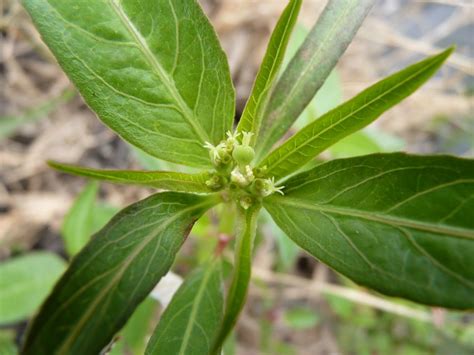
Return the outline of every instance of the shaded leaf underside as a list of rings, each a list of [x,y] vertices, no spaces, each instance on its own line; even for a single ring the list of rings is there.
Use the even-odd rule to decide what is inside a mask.
[[[363,21],[374,4],[376,0],[329,0],[323,12],[300,48],[283,73],[274,90],[265,111],[261,131],[261,136],[257,144],[257,158],[263,157],[271,148],[287,131],[304,110],[324,83],[352,40]]]
[[[216,202],[211,198],[179,193],[160,193],[132,205],[122,211],[111,220],[72,261],[71,265],[56,286],[30,327],[22,354],[50,354],[54,353],[85,354],[99,353],[112,339],[115,334],[124,324],[135,308],[149,293],[160,279],[170,268],[176,253],[182,244],[195,220]]]

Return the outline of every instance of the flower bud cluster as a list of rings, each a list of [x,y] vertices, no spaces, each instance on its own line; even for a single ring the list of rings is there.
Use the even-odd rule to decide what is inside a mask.
[[[282,194],[283,186],[277,187],[274,178],[266,178],[265,168],[252,168],[252,162],[255,156],[254,150],[250,144],[253,133],[242,132],[242,139],[239,143],[239,137],[241,133],[235,133],[227,132],[227,139],[215,146],[208,142],[204,145],[209,151],[210,159],[216,170],[206,182],[206,185],[213,190],[221,190],[228,186],[230,194],[234,196],[242,208],[247,209],[259,199],[266,197],[276,192]]]

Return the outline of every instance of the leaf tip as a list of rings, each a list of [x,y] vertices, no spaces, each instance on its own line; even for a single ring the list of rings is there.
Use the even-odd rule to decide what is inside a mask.
[[[57,170],[60,168],[61,164],[53,160],[47,160],[46,163],[49,167]]]
[[[457,46],[454,44],[453,44],[437,55],[443,59],[443,61],[447,59],[456,49]]]

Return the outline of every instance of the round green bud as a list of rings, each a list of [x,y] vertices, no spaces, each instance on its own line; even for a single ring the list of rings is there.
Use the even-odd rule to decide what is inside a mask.
[[[258,167],[254,169],[254,174],[256,178],[265,178],[267,171],[267,167],[265,166],[262,168],[260,168]]]
[[[232,155],[234,159],[238,165],[249,165],[253,159],[255,155],[255,153],[252,147],[249,146],[239,145],[235,147],[232,153]]]

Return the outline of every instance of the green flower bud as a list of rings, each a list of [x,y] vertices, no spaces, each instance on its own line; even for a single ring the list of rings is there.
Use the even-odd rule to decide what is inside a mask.
[[[283,196],[283,191],[281,190],[285,187],[283,186],[277,187],[275,184],[274,178],[268,179],[257,178],[254,181],[251,188],[253,192],[257,195],[261,197],[266,197],[276,192],[282,194]]]
[[[255,168],[254,171],[255,177],[260,178],[264,178],[266,176],[267,170],[267,166],[265,166],[261,168]]]
[[[253,198],[251,196],[247,195],[246,196],[242,196],[239,201],[241,207],[246,210],[251,207],[254,203],[255,202]]]
[[[231,181],[237,185],[238,186],[243,187],[248,186],[250,182],[248,180],[245,176],[239,169],[240,168],[235,168],[231,173]]]
[[[211,190],[216,191],[222,189],[226,184],[226,180],[224,177],[217,175],[212,175],[205,183]]]
[[[245,166],[250,164],[253,159],[255,155],[255,153],[252,147],[243,145],[239,145],[235,147],[232,153],[232,156],[238,165]]]

